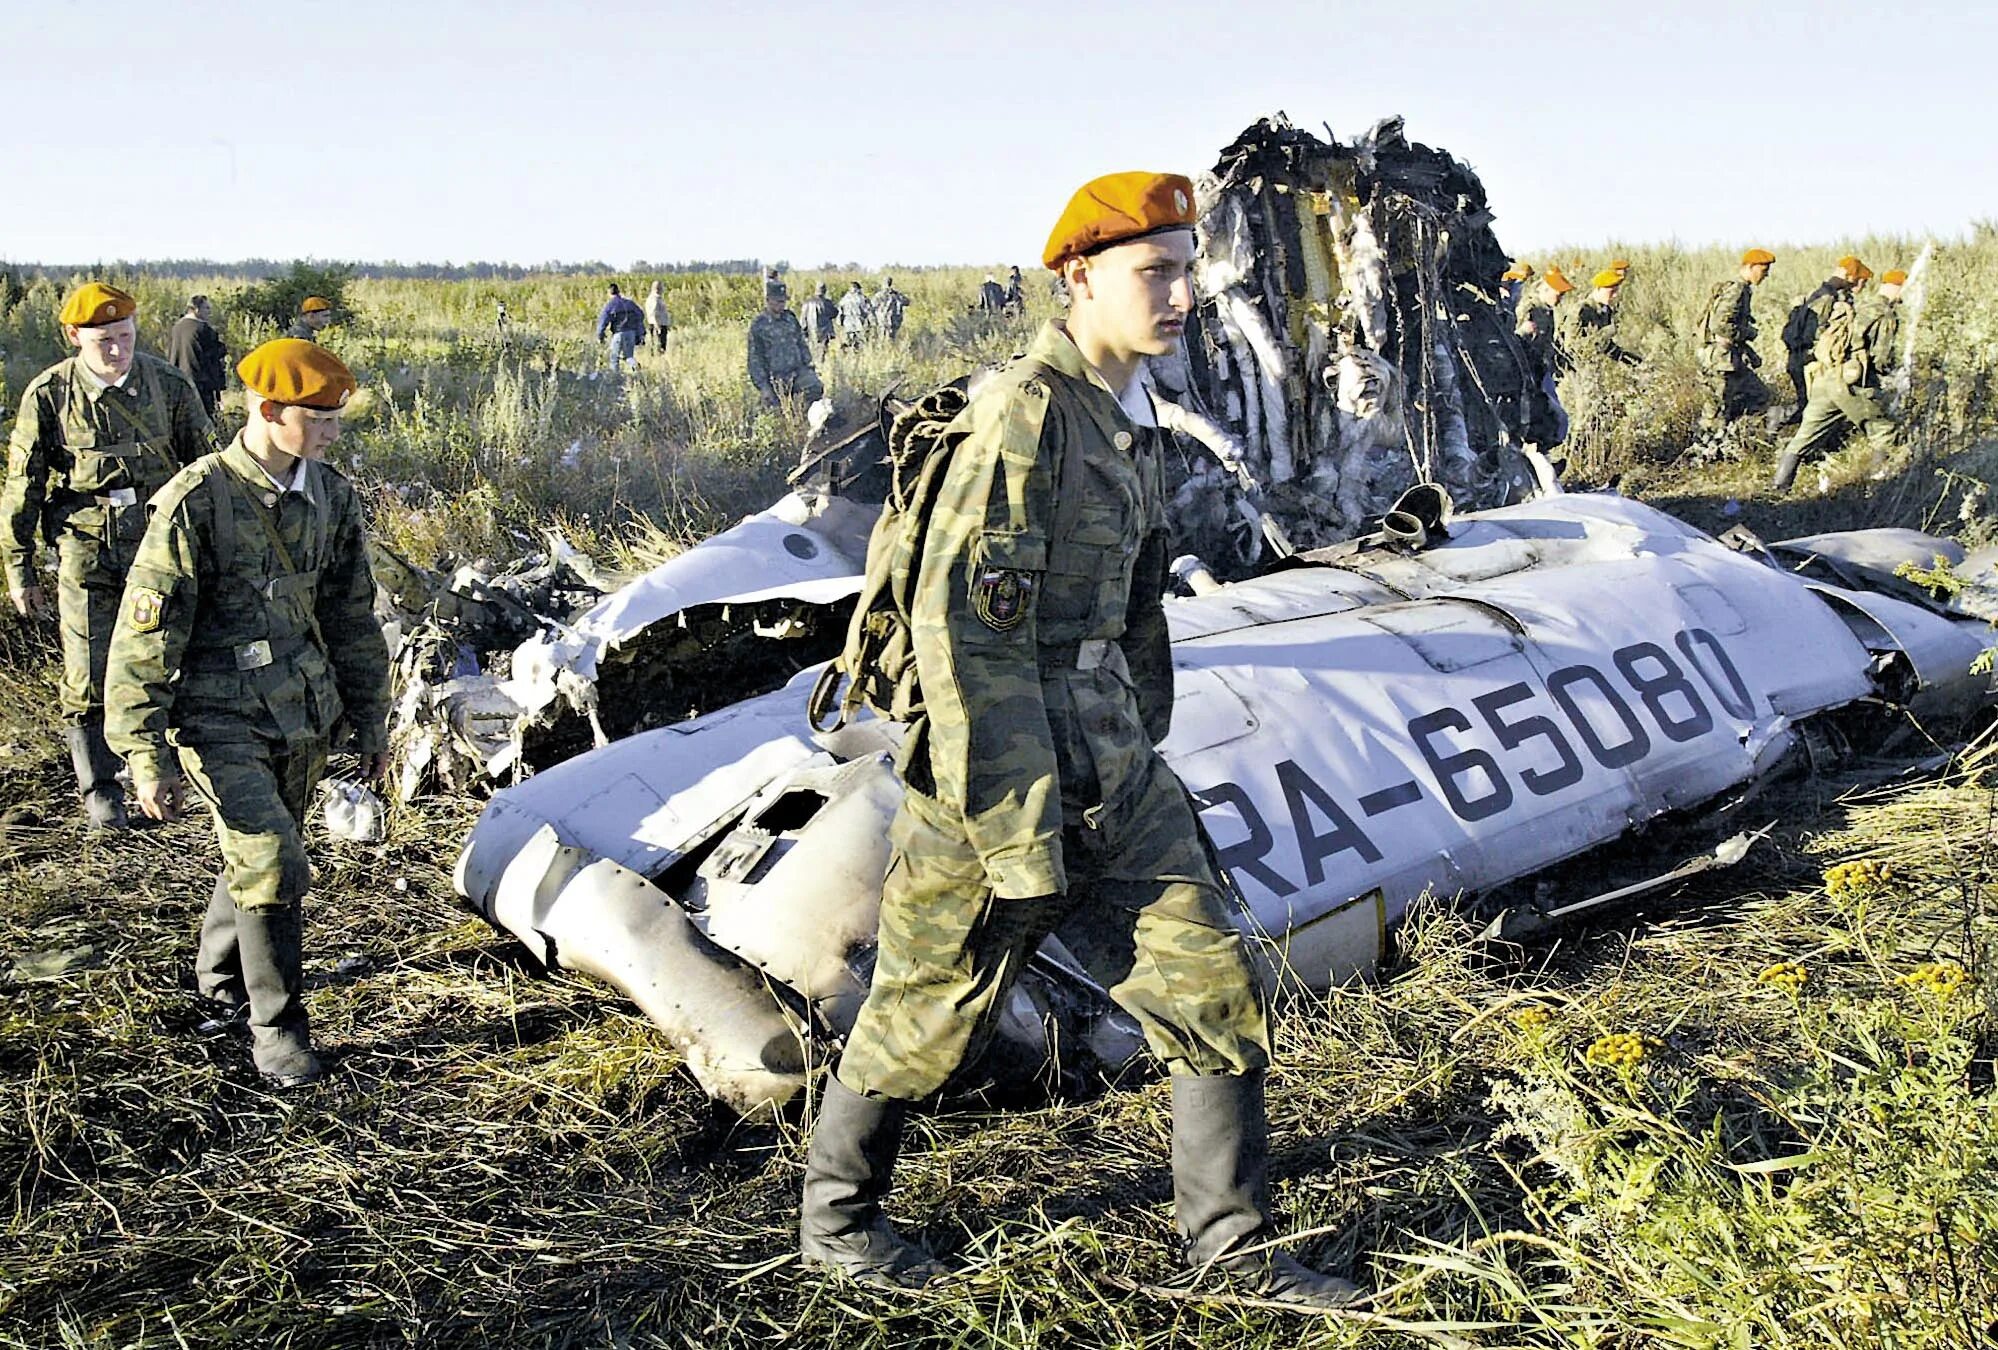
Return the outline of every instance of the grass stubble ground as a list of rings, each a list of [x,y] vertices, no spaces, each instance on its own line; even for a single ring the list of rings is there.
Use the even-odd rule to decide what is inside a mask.
[[[658,1031],[599,985],[534,970],[524,952],[457,908],[448,871],[478,803],[432,800],[397,810],[381,846],[313,842],[320,868],[308,915],[309,1005],[333,1071],[322,1087],[280,1096],[259,1085],[240,1041],[197,1037],[188,964],[216,858],[202,819],[105,842],[82,833],[54,728],[51,635],[0,619],[0,1174],[8,1184],[0,1266],[0,1346],[1165,1346],[1969,1347],[1998,1344],[1998,1122],[1993,1093],[1994,751],[1975,747],[1938,779],[1872,790],[1827,778],[1794,785],[1746,809],[1777,830],[1747,863],[1540,949],[1494,955],[1443,912],[1410,927],[1384,980],[1286,1011],[1271,1089],[1277,1208],[1302,1257],[1357,1270],[1385,1291],[1374,1314],[1333,1320],[1175,1296],[1164,1083],[1139,1080],[1083,1102],[931,1112],[912,1131],[895,1208],[965,1272],[936,1293],[889,1301],[801,1269],[792,1256],[801,1122],[737,1122],[706,1103]],[[773,476],[758,447],[792,430],[747,408],[687,412],[668,357],[647,377],[618,387],[566,372],[468,378],[450,360],[380,373],[386,415],[356,436],[371,457],[464,478],[434,500],[376,482],[377,523],[413,550],[431,538],[507,538],[506,503],[534,502],[638,562],[754,500]],[[1634,457],[1624,486],[1714,529],[1740,519],[1771,537],[1864,523],[1924,523],[1977,537],[1993,456],[1983,390],[1961,396],[1962,366],[1931,355],[1938,387],[1915,452],[1882,466],[1851,450],[1829,464],[1825,490],[1779,504],[1755,487],[1767,459],[1695,471]],[[520,467],[643,444],[649,416],[688,420],[650,461],[661,501],[614,526],[552,480],[534,497]],[[1010,337],[954,328],[946,313],[901,353],[855,357],[853,383],[878,389],[898,360],[921,374]],[[678,451],[707,423],[735,429],[720,450]],[[569,426],[578,403],[613,429]],[[695,493],[662,469],[684,459]]]

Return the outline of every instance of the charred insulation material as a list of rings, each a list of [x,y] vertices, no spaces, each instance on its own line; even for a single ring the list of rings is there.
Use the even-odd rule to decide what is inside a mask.
[[[1440,482],[1462,509],[1486,509],[1531,496],[1539,482],[1520,446],[1536,381],[1500,294],[1499,279],[1509,260],[1493,235],[1484,189],[1471,169],[1444,152],[1408,142],[1396,118],[1350,143],[1324,141],[1278,116],[1246,129],[1198,184],[1201,213],[1197,330],[1189,332],[1184,370],[1157,370],[1163,394],[1194,403],[1241,444],[1248,483],[1197,456],[1179,469],[1174,515],[1184,533],[1177,546],[1232,576],[1254,569],[1263,549],[1260,536],[1244,524],[1267,514],[1298,549],[1317,547],[1366,533],[1415,482]]]

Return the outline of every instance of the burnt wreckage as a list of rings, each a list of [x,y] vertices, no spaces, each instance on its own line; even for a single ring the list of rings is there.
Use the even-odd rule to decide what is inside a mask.
[[[1180,511],[1201,554],[1179,570],[1195,594],[1167,599],[1177,695],[1164,755],[1192,792],[1269,989],[1320,989],[1375,969],[1395,927],[1424,896],[1476,904],[1493,937],[1514,938],[1743,854],[1748,836],[1703,841],[1684,864],[1602,885],[1605,852],[1650,822],[1724,819],[1765,779],[1839,748],[1891,748],[1987,713],[1985,586],[1940,603],[1893,572],[1942,554],[1975,579],[1992,569],[1951,543],[1907,530],[1862,531],[1766,546],[1741,532],[1724,541],[1614,494],[1560,494],[1513,440],[1525,365],[1486,291],[1504,265],[1469,171],[1386,130],[1344,148],[1265,122],[1232,148],[1202,192],[1201,337],[1183,368],[1153,371],[1161,420],[1187,436]],[[824,735],[806,725],[805,696],[842,637],[885,482],[879,426],[870,418],[818,433],[785,498],[519,646],[506,677],[463,687],[516,713],[482,722],[486,737],[431,736],[431,753],[477,768],[543,767],[495,795],[460,855],[455,884],[475,909],[545,962],[609,980],[664,1028],[710,1094],[746,1111],[784,1103],[852,1022],[867,987],[890,822],[901,791],[887,760],[901,727],[865,720]],[[1064,949],[1057,932],[1024,973],[982,1074],[1058,1084],[1115,1072],[1143,1056],[1136,1030]],[[1350,359],[1367,368],[1371,402],[1330,374]],[[1285,244],[1314,229],[1318,263]]]

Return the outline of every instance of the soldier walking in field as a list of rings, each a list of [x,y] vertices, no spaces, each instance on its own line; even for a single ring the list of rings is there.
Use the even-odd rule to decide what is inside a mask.
[[[206,294],[191,297],[186,313],[171,327],[166,344],[166,359],[183,373],[196,388],[205,413],[212,423],[216,416],[220,395],[226,384],[225,365],[228,351],[212,325],[212,306]]]
[[[300,304],[299,311],[287,333],[292,339],[317,342],[321,333],[331,324],[334,314],[332,302],[324,297],[313,295],[305,298]]]
[[[1014,265],[1010,269],[1003,300],[1004,311],[1009,315],[1017,317],[1025,314],[1025,300],[1022,273],[1018,266]]]
[[[247,425],[228,447],[183,470],[159,493],[119,610],[106,687],[107,725],[111,743],[128,759],[140,808],[155,820],[176,818],[188,782],[214,815],[223,861],[200,934],[197,987],[218,1022],[247,1021],[257,1069],[283,1088],[320,1076],[302,996],[302,906],[312,875],[302,840],[306,812],[331,750],[352,749],[367,778],[380,778],[386,766],[387,649],[377,620],[360,505],[352,485],[322,460],[340,433],[340,410],[356,386],[351,373],[332,353],[298,340],[278,339],[254,349],[237,367],[246,390]]]
[[[807,337],[822,360],[825,356],[836,333],[839,305],[828,296],[828,283],[821,281],[816,283],[814,294],[805,301],[800,309],[801,325]]]
[[[892,341],[899,335],[909,303],[909,298],[895,287],[892,277],[886,277],[881,288],[871,300],[877,324],[882,335]]]
[[[977,311],[989,317],[996,318],[1004,312],[1006,300],[1005,290],[993,274],[988,274],[981,283],[975,307]]]
[[[0,548],[11,603],[21,615],[42,617],[49,608],[34,565],[38,544],[44,532],[59,555],[57,601],[63,657],[60,703],[75,775],[92,828],[117,830],[127,825],[118,761],[107,746],[103,733],[105,668],[121,591],[146,526],[146,501],[182,468],[213,448],[212,430],[198,391],[178,369],[159,358],[136,351],[136,300],[120,289],[92,281],[74,289],[59,310],[62,332],[77,353],[42,372],[25,390],[10,439],[4,486],[0,486]]]
[[[782,399],[798,397],[810,402],[822,397],[824,388],[815,371],[807,339],[796,315],[787,307],[788,289],[780,282],[766,279],[764,309],[751,321],[747,342],[748,376],[766,407],[777,407]]]
[[[1641,358],[1620,345],[1615,338],[1616,300],[1627,273],[1612,266],[1596,273],[1592,280],[1592,293],[1574,312],[1568,349],[1576,357],[1585,352],[1631,367],[1641,365]]]
[[[1520,318],[1515,332],[1525,347],[1538,393],[1526,423],[1525,440],[1544,452],[1566,441],[1569,420],[1557,392],[1557,379],[1570,366],[1562,341],[1561,307],[1565,297],[1576,288],[1558,267],[1550,264]]]
[[[1787,353],[1787,368],[1795,396],[1795,406],[1784,425],[1794,425],[1802,419],[1809,396],[1807,370],[1819,331],[1834,302],[1871,274],[1860,259],[1851,254],[1839,259],[1834,271],[1813,291],[1797,300],[1788,313],[1782,335]]]
[[[993,375],[943,433],[952,448],[922,540],[909,613],[919,707],[896,759],[906,793],[893,827],[872,986],[821,1100],[802,1191],[802,1252],[872,1285],[920,1287],[946,1273],[929,1253],[898,1235],[884,1214],[908,1103],[930,1096],[984,1051],[1018,970],[1054,930],[1138,1025],[1172,1075],[1174,1209],[1188,1263],[1252,1296],[1313,1308],[1341,1308],[1363,1296],[1353,1283],[1308,1269],[1271,1245],[1263,1078],[1271,1049],[1262,992],[1182,785],[1156,751],[1172,717],[1172,668],[1162,604],[1169,536],[1162,445],[1142,365],[1179,347],[1192,305],[1193,185],[1182,176],[1124,172],[1088,183],[1060,215],[1043,257],[1066,275],[1074,299],[1068,322],[1044,325],[1025,356]]]
[[[859,280],[855,280],[841,298],[838,307],[838,318],[843,348],[851,350],[861,348],[875,323],[873,310]]]
[[[1877,295],[1858,295],[1849,290],[1834,299],[1819,330],[1808,372],[1809,396],[1800,427],[1780,457],[1772,485],[1779,491],[1789,490],[1802,461],[1834,451],[1854,428],[1863,432],[1881,457],[1892,447],[1897,427],[1886,403],[1884,384],[1899,362],[1900,298],[1907,274],[1897,269],[1883,275]]]
[[[1758,333],[1752,310],[1753,289],[1767,279],[1776,258],[1769,251],[1753,247],[1742,254],[1737,277],[1719,283],[1710,295],[1701,317],[1697,358],[1706,381],[1701,422],[1703,435],[1715,446],[1728,444],[1738,418],[1765,413],[1771,400],[1768,388],[1758,373],[1762,361],[1754,346]]]

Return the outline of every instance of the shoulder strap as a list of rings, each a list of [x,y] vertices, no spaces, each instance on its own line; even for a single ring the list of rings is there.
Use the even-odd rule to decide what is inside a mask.
[[[228,482],[217,482],[218,478],[226,479],[230,476],[227,468],[218,462],[214,465],[207,479],[212,505],[213,529],[212,545],[214,549],[218,574],[226,576],[233,571],[236,541],[234,499],[235,495]]]

